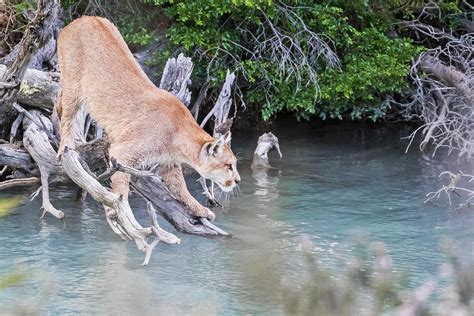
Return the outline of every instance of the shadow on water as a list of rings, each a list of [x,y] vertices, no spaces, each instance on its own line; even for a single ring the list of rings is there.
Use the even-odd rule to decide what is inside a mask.
[[[20,191],[1,192],[0,197],[23,196],[23,203],[0,221],[0,275],[20,264],[34,272],[22,286],[10,288],[0,293],[0,306],[11,306],[11,302],[26,298],[41,300],[41,310],[55,313],[182,314],[206,314],[281,313],[280,286],[282,279],[297,279],[307,271],[301,256],[301,235],[309,239],[314,246],[311,250],[317,257],[322,266],[336,272],[355,251],[349,237],[361,230],[373,239],[385,242],[393,259],[395,268],[410,274],[412,287],[421,284],[435,274],[444,259],[440,252],[442,240],[446,237],[456,241],[460,249],[466,249],[465,256],[472,256],[474,233],[474,211],[457,212],[441,199],[438,203],[423,204],[425,194],[442,185],[438,175],[444,166],[423,160],[416,149],[404,154],[406,143],[399,138],[408,134],[403,126],[388,128],[354,125],[314,127],[301,125],[297,127],[285,126],[273,131],[279,138],[284,159],[270,154],[271,169],[266,172],[251,172],[250,164],[258,133],[236,133],[233,138],[234,151],[242,158],[238,166],[242,179],[239,193],[232,195],[222,209],[215,209],[217,224],[234,235],[234,239],[204,238],[176,233],[183,243],[179,246],[159,245],[147,268],[141,267],[142,255],[131,242],[122,242],[111,232],[105,221],[102,208],[92,200],[81,203],[74,201],[75,192],[69,187],[55,187],[52,193],[54,202],[66,215],[66,225],[51,217],[40,221],[40,200],[29,201],[27,193]],[[146,221],[146,206],[139,198],[132,198],[131,202],[139,220]],[[199,185],[191,179],[188,184],[195,195],[199,194]],[[171,226],[160,219],[160,223],[165,229],[175,232]]]

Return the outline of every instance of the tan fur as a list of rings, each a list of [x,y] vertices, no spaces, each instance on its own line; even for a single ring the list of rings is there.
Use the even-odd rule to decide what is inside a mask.
[[[199,126],[186,107],[173,95],[154,86],[135,60],[115,26],[107,20],[99,17],[83,17],[72,22],[61,31],[58,40],[58,54],[61,73],[61,95],[57,106],[61,116],[61,142],[59,151],[60,155],[66,146],[74,149],[73,119],[80,107],[85,106],[87,111],[105,130],[110,140],[110,156],[116,158],[118,162],[134,167],[158,164],[162,166],[162,177],[176,197],[186,203],[196,215],[214,218],[214,214],[200,204],[188,193],[181,170],[181,164],[187,164],[194,168],[204,177],[216,181],[224,191],[230,191],[240,179],[236,166],[236,158],[226,143],[231,139],[227,135],[215,140]],[[128,198],[129,186],[129,176],[123,173],[116,173],[112,178],[112,190]]]

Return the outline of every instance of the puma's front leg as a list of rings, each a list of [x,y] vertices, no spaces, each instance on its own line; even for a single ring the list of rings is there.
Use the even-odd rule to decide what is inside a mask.
[[[198,217],[204,217],[212,220],[215,218],[215,214],[210,210],[199,203],[189,192],[186,185],[182,170],[180,166],[173,166],[169,167],[160,167],[160,175],[170,191],[175,198],[189,207],[193,214]]]
[[[75,90],[69,89],[63,89],[60,93],[57,106],[56,111],[60,112],[60,133],[61,137],[59,146],[58,151],[58,157],[63,154],[65,147],[67,147],[70,149],[74,149],[75,147],[74,123],[75,117],[80,108],[80,106],[76,96],[77,94]]]

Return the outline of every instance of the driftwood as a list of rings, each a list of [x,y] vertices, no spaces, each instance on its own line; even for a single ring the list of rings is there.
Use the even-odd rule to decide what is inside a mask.
[[[193,68],[193,64],[190,57],[186,57],[182,54],[179,54],[177,58],[170,58],[166,63],[160,83],[160,89],[166,90],[170,92],[178,98],[181,102],[187,106],[189,106],[191,99],[191,93],[187,86],[191,84],[190,78]]]
[[[30,173],[30,172],[35,166],[32,159],[28,152],[23,148],[17,144],[0,144],[0,166],[8,166],[15,169],[19,168],[24,170]]]
[[[36,119],[42,123],[38,125],[32,121],[28,123],[24,135],[23,144],[37,164],[39,168],[41,176],[42,207],[44,211],[41,218],[43,218],[47,212],[58,218],[64,218],[64,213],[61,211],[56,209],[51,203],[49,197],[49,182],[50,176],[56,175],[56,176],[64,174],[61,163],[59,161],[56,157],[56,153],[51,145],[47,132],[52,133],[52,125],[50,121],[38,112],[32,112]]]
[[[267,169],[271,167],[269,163],[268,152],[270,152],[273,148],[276,149],[281,159],[283,154],[281,153],[278,139],[273,133],[269,132],[270,133],[265,133],[259,137],[256,149],[255,149],[251,166],[252,170],[261,169]]]
[[[0,182],[0,190],[10,189],[10,188],[22,186],[31,186],[40,183],[40,179],[36,177],[31,177],[27,178],[13,179]]]
[[[20,89],[20,85],[29,64],[36,52],[49,40],[53,33],[52,25],[57,18],[59,8],[59,4],[57,0],[50,1],[44,0],[37,0],[37,10],[24,32],[22,39],[12,54],[12,58],[7,58],[8,62],[4,71],[0,76],[0,126],[10,126],[15,117],[15,112],[11,105],[17,100],[17,95]],[[5,131],[0,131],[0,137],[5,138]]]
[[[204,218],[197,218],[190,216],[182,211],[182,205],[175,199],[171,195],[158,178],[154,178],[132,177],[132,188],[142,196],[156,206],[160,212],[160,214],[172,224],[177,230],[193,234],[200,235],[228,236],[228,233],[214,225]]]

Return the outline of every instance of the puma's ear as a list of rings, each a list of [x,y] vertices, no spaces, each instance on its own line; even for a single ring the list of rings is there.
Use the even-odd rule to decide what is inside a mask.
[[[224,138],[224,142],[225,144],[229,144],[231,140],[231,132],[229,131],[225,133],[222,137]]]
[[[208,143],[204,144],[203,148],[208,156],[213,156],[215,157],[220,154],[223,150],[225,143],[226,145],[229,140],[230,142],[230,134],[229,132],[225,134],[220,136],[213,141]]]

